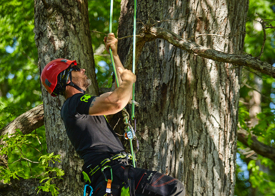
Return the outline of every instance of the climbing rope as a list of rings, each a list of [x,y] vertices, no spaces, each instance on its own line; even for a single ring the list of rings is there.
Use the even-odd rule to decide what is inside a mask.
[[[111,48],[109,48],[110,58],[111,56],[111,61],[113,68],[114,73],[117,86],[118,88],[119,84],[119,81],[117,76],[117,72],[115,67],[113,55]],[[112,33],[112,26],[113,10],[113,0],[111,0],[110,9],[110,18],[109,29],[109,33]]]
[[[136,7],[137,5],[136,0],[134,0],[134,19],[133,24],[134,22],[133,28],[134,26],[133,31],[133,56],[132,67],[132,71],[135,75],[135,61],[136,45]],[[135,118],[135,83],[133,84],[132,99],[132,110],[131,119],[134,120]]]
[[[127,119],[127,112],[125,108],[123,110],[124,122],[125,126],[126,125],[125,135],[125,139],[128,139],[130,144],[130,148],[132,157],[132,161],[133,167],[136,167],[135,160],[135,153],[133,149],[133,145],[132,141],[135,137],[135,132],[129,122],[129,116]],[[133,1],[135,1],[134,10],[134,29],[133,48],[133,71],[132,71],[135,75],[135,58],[136,38],[136,0]],[[112,65],[115,77],[117,87],[119,87],[119,83],[115,65],[114,63],[113,54],[111,48],[109,50],[111,58]],[[133,121],[135,117],[134,113],[135,105],[135,100],[134,102],[135,96],[135,84],[133,84],[132,99],[132,119]],[[110,7],[110,18],[109,33],[112,33],[112,28],[113,8],[113,0],[111,0]]]

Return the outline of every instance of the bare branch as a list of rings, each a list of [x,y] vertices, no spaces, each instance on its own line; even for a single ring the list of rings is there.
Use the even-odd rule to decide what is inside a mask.
[[[0,135],[3,135],[7,133],[11,134],[15,133],[16,128],[17,129],[20,129],[23,134],[27,134],[40,127],[44,124],[44,114],[43,105],[40,105],[24,113],[18,117],[10,123],[7,126],[0,130]]]
[[[23,159],[27,161],[32,163],[39,164],[39,162],[33,161],[28,159],[24,157],[20,157]]]
[[[275,162],[275,148],[269,147],[271,146],[266,145],[259,141],[258,142],[257,136],[256,136],[252,134],[251,137],[252,142],[250,146],[248,143],[248,139],[249,133],[243,129],[239,129],[241,130],[238,130],[237,135],[238,141],[242,142],[243,144],[247,146],[252,150],[253,150],[258,154],[262,156],[270,159]]]
[[[260,23],[262,26],[263,31],[264,35],[264,38],[263,43],[261,49],[261,51],[258,57],[256,58],[260,59],[260,58],[263,53],[264,48],[266,40],[266,29],[265,31],[266,27],[266,24],[264,20],[261,20]]]
[[[230,54],[219,51],[202,46],[196,43],[189,40],[184,39],[178,35],[166,29],[154,27],[143,27],[141,31],[137,40],[136,61],[137,61],[144,45],[147,42],[152,41],[158,38],[164,39],[175,46],[182,49],[195,54],[202,57],[214,60],[220,62],[233,63],[231,64],[242,66],[246,66],[251,68],[262,73],[269,75],[275,78],[275,68],[271,64],[262,61],[250,55],[245,54],[247,55]],[[127,67],[131,67],[131,63],[132,53],[128,53],[125,65]]]
[[[252,90],[257,92],[263,97],[267,99],[271,102],[274,103],[272,99],[269,97],[265,95],[255,88],[254,88],[249,85],[245,83],[243,83],[243,85]]]
[[[251,160],[257,160],[258,156],[257,157],[257,153],[254,153],[256,152],[250,149],[251,148],[241,149],[239,147],[238,152],[243,155],[244,155],[246,159]]]
[[[96,33],[101,34],[107,36],[108,34],[95,30],[90,30],[91,33]]]

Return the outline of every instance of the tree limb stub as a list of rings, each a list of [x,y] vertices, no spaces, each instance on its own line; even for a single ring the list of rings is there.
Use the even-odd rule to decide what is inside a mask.
[[[137,46],[139,41],[143,47],[144,43],[143,42],[151,41],[155,39],[160,38],[166,40],[173,45],[177,47],[187,51],[191,53],[197,54],[199,56],[210,59],[220,62],[233,63],[231,64],[242,66],[246,66],[251,68],[264,74],[266,74],[275,78],[275,68],[271,64],[262,61],[248,54],[244,55],[230,54],[226,53],[213,49],[207,48],[189,40],[184,39],[178,35],[166,29],[154,27],[143,27],[139,35],[138,34]],[[131,55],[129,55],[128,60],[126,64],[129,66]]]
[[[0,130],[0,135],[3,135],[8,133],[11,134],[15,133],[16,128],[17,129],[20,129],[23,134],[27,134],[40,127],[44,124],[44,113],[43,106],[42,104],[22,114],[15,119],[7,125],[7,126]]]
[[[238,129],[237,137],[238,141],[242,142],[243,144],[247,146],[251,149],[253,150],[258,154],[264,157],[266,157],[270,159],[275,162],[275,148],[269,147],[271,146],[266,145],[259,141],[258,141],[256,136],[252,134],[251,137],[252,142],[250,146],[248,143],[248,139],[249,133],[246,131],[242,129],[240,129],[239,131]]]

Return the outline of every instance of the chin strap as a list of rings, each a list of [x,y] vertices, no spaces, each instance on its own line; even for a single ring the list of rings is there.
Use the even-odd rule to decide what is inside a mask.
[[[72,80],[71,71],[73,70],[72,67],[69,67],[69,68],[65,70],[58,75],[58,82],[53,92],[53,94],[57,95],[61,94],[64,95],[66,87],[67,86],[71,86],[83,93],[85,94],[85,91],[79,87],[79,86],[72,82]],[[70,81],[67,85],[67,80],[68,82],[70,77]]]
[[[71,86],[85,94],[85,91],[78,86],[72,82],[70,80],[70,84],[69,82],[66,86]]]
[[[72,82],[72,78],[71,71],[69,73],[70,81],[71,82],[65,85],[67,86],[71,86],[85,94],[85,91],[78,86]]]

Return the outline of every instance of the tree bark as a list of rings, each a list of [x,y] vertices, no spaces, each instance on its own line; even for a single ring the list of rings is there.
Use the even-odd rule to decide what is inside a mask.
[[[40,127],[44,124],[44,114],[43,105],[40,105],[24,113],[11,122],[6,126],[2,129],[0,131],[0,135],[11,134],[15,133],[16,129],[20,129],[20,130],[23,134],[27,134]]]
[[[154,27],[152,27],[149,25],[145,25],[141,30],[138,36],[139,38],[137,42],[138,49],[142,49],[142,45],[147,41],[151,41],[155,39],[160,38],[165,40],[177,47],[204,58],[210,59],[214,60],[218,62],[222,62],[231,63],[237,66],[245,66],[253,69],[262,73],[270,76],[274,78],[275,76],[275,69],[272,65],[267,62],[262,61],[257,58],[252,56],[248,54],[230,54],[225,52],[221,52],[219,48],[215,49],[209,48],[196,43],[195,41],[191,41],[190,38],[187,39],[176,34],[166,29]],[[193,39],[195,40],[202,36],[218,36],[220,35],[206,34],[199,34]],[[229,38],[224,36],[223,34],[222,38]],[[136,50],[139,52],[141,50]],[[131,60],[131,58],[127,60]]]
[[[186,195],[233,195],[235,180],[236,137],[238,117],[239,84],[240,78],[240,68],[228,63],[223,63],[203,58],[197,55],[175,47],[163,39],[156,39],[149,43],[145,43],[136,68],[137,79],[136,86],[136,98],[140,105],[136,111],[138,137],[140,141],[140,150],[138,154],[139,166],[157,170],[178,178],[186,185]],[[167,29],[178,35],[185,40],[189,40],[201,46],[225,53],[240,55],[243,48],[246,14],[248,6],[248,1],[227,0],[207,1],[194,0],[190,1],[180,1],[176,0],[162,1],[145,0],[138,2],[137,18],[139,30],[144,23],[146,26]],[[132,34],[132,25],[133,5],[132,1],[122,0],[119,33],[119,38]],[[124,63],[132,41],[131,39],[124,39],[119,41],[119,53]],[[223,36],[212,36],[214,34]]]
[[[88,19],[88,7],[87,0],[72,1],[68,0],[35,0],[35,39],[38,50],[40,72],[48,62],[57,58],[64,58],[74,60],[76,60],[81,67],[86,69],[87,76],[92,79],[92,84],[88,90],[88,94],[97,95],[98,90],[95,73],[93,54]],[[83,190],[83,184],[80,179],[81,169],[83,162],[76,153],[68,138],[62,121],[60,115],[60,110],[65,99],[61,96],[54,98],[49,95],[43,87],[42,88],[43,102],[45,114],[45,124],[47,145],[49,153],[53,152],[61,155],[61,162],[54,165],[55,166],[61,168],[65,171],[65,175],[62,181],[55,182],[58,188],[60,188],[60,196],[70,196],[81,195]]]
[[[0,181],[0,196],[53,196],[49,193],[41,191],[37,194],[37,187],[40,186],[39,181],[40,180],[32,179],[27,179],[29,180],[24,179],[20,179],[18,180],[16,179],[11,181],[11,184],[2,184]]]

